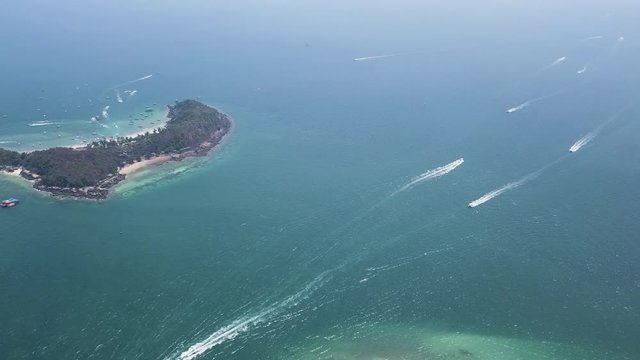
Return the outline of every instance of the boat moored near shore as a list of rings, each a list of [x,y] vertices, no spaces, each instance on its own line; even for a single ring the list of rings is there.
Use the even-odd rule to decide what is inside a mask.
[[[19,202],[19,200],[15,198],[12,198],[5,200],[0,203],[0,207],[5,208],[11,207],[17,205]]]

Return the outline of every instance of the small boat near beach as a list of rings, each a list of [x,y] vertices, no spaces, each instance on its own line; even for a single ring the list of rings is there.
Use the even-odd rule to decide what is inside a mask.
[[[14,206],[19,203],[19,200],[14,198],[10,198],[10,199],[5,200],[0,203],[0,207],[5,208],[11,207]]]

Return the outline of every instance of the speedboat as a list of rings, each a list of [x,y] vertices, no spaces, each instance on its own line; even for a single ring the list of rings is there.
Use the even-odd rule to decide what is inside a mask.
[[[14,206],[19,203],[19,200],[14,198],[10,198],[10,199],[5,200],[0,203],[0,207],[1,207],[5,208]]]

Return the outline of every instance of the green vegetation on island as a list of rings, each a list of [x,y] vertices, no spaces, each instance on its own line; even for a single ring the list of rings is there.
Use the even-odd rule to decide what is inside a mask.
[[[123,137],[111,140],[104,139],[91,143],[85,147],[78,149],[60,147],[23,153],[0,148],[0,169],[13,171],[20,169],[23,177],[34,182],[34,187],[54,194],[93,198],[105,198],[111,187],[124,179],[124,175],[118,173],[119,169],[129,164],[162,155],[169,156],[176,160],[191,156],[203,155],[218,144],[231,127],[231,122],[228,116],[214,108],[194,100],[185,100],[169,106],[168,121],[165,127],[134,137]]]

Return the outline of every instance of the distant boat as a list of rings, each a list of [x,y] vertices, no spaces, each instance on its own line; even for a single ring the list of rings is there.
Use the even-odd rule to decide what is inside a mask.
[[[14,206],[19,203],[19,200],[14,198],[10,198],[10,199],[5,200],[0,203],[0,207],[5,208]]]

